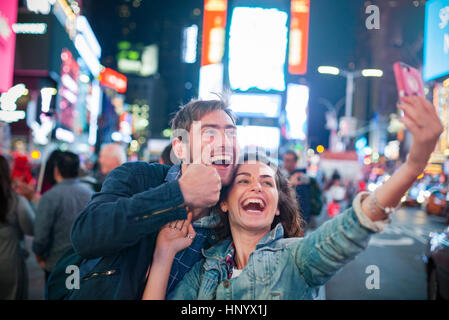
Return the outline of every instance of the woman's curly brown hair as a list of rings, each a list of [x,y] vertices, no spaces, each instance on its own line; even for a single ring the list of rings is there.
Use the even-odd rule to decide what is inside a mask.
[[[238,162],[239,164],[254,161],[259,161],[271,167],[275,173],[275,182],[279,194],[278,207],[280,214],[274,218],[271,228],[272,230],[278,223],[282,224],[284,231],[284,238],[297,237],[304,237],[304,232],[305,222],[301,216],[298,201],[297,203],[295,192],[284,175],[281,172],[278,166],[268,159],[263,152],[259,151],[255,153],[250,153],[246,152],[243,156],[243,160]],[[220,200],[215,207],[214,210],[218,213],[220,220],[215,230],[219,239],[225,239],[231,235],[228,217],[227,213],[223,212],[220,207],[220,203],[226,198],[234,180],[228,186],[223,188],[220,196]]]

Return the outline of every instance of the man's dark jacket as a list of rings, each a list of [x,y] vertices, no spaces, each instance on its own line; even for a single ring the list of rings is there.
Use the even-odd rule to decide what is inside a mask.
[[[80,289],[72,289],[68,299],[140,299],[144,289],[147,270],[151,262],[157,233],[164,224],[174,220],[186,219],[187,213],[183,204],[184,200],[177,180],[166,181],[166,177],[169,167],[164,165],[141,162],[131,162],[123,165],[113,170],[106,179],[100,192],[94,195],[83,212],[82,211],[74,222],[71,232],[71,240],[76,253],[88,260],[80,266],[81,279]]]

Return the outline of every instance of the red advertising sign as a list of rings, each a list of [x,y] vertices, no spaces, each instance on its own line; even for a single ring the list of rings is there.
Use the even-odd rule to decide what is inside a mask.
[[[105,68],[101,71],[100,76],[100,83],[105,86],[110,88],[118,92],[119,93],[125,93],[127,89],[127,77],[124,75],[112,69],[108,68]]]
[[[13,81],[14,60],[15,44],[16,36],[12,29],[12,25],[17,22],[17,16],[18,0],[11,0],[7,1],[0,1],[0,60],[2,63],[2,69],[0,73],[0,93],[7,92],[12,87]]]
[[[226,15],[227,9],[227,0],[205,0],[204,10],[202,51],[201,66],[205,66],[222,62],[224,52],[225,44]]]
[[[291,0],[291,18],[290,29],[288,69],[290,74],[294,74],[301,75],[307,72],[308,37],[309,29],[310,0]]]

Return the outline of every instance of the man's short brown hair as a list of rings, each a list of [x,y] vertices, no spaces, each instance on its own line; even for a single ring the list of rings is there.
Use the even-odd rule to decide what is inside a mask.
[[[205,115],[213,111],[220,110],[224,111],[231,119],[234,124],[236,123],[236,118],[233,112],[229,107],[227,100],[221,98],[216,100],[203,100],[195,99],[184,105],[178,110],[174,117],[171,121],[171,127],[173,132],[176,130],[182,129],[189,132],[193,121],[198,121]]]

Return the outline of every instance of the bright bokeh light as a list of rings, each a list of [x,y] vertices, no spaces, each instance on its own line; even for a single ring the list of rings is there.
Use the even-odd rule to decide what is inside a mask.
[[[197,56],[197,46],[198,30],[198,26],[194,24],[190,26],[185,28],[184,27],[183,38],[183,61],[190,64],[196,62]]]
[[[307,132],[307,111],[309,96],[309,88],[304,85],[293,84],[289,84],[287,88],[287,102],[286,107],[287,129],[287,134],[288,138],[293,139],[306,140]]]
[[[251,88],[256,88],[266,91],[272,90],[285,91],[285,84],[284,73],[286,56],[287,40],[287,13],[276,9],[270,9],[243,7],[237,7],[233,10],[231,22],[229,44],[229,77],[231,88],[246,91]]]
[[[318,68],[318,72],[324,74],[338,75],[340,72],[340,70],[338,68],[330,66],[321,66],[319,67]]]
[[[382,77],[383,75],[383,71],[378,69],[366,69],[362,70],[362,76],[367,77]]]
[[[240,146],[240,147],[255,146],[261,147],[272,152],[277,151],[279,146],[280,138],[280,129],[276,127],[258,126],[237,126],[237,136]]]
[[[281,106],[282,98],[280,95],[254,94],[232,94],[230,100],[230,108],[239,116],[243,115],[258,116],[269,117],[274,118],[279,116]]]
[[[318,145],[316,149],[318,153],[320,153],[324,152],[324,146],[320,145]]]
[[[31,151],[30,155],[32,159],[37,160],[39,160],[41,157],[41,152],[37,150],[32,150],[34,151]]]
[[[223,63],[218,63],[216,64],[212,64],[204,66],[200,68],[199,87],[199,98],[206,100],[212,99],[216,99],[218,94],[222,93],[223,89]]]
[[[16,23],[11,26],[15,34],[45,34],[47,30],[47,24],[45,23]]]

